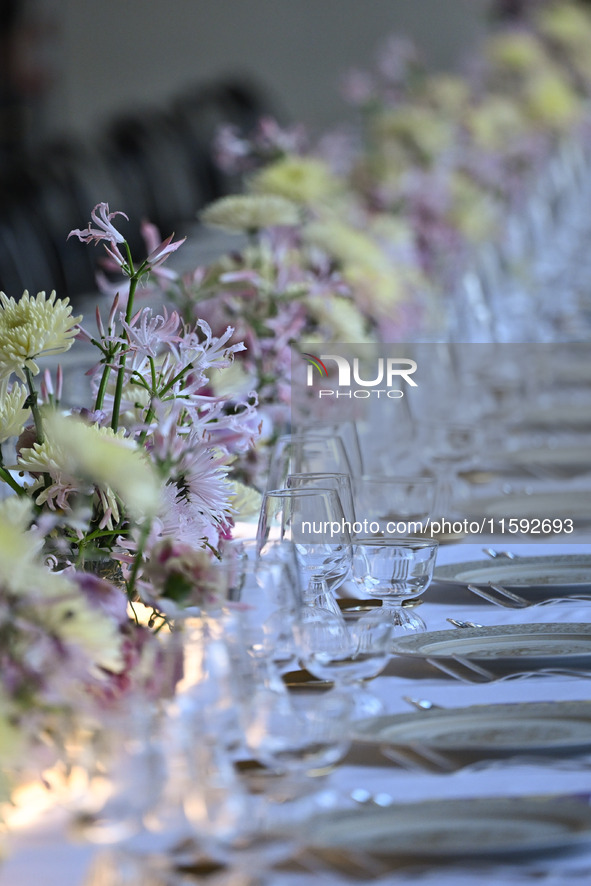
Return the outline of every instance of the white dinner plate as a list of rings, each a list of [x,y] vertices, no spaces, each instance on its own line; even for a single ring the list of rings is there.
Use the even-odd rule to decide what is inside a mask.
[[[545,429],[554,428],[560,430],[565,428],[572,429],[591,429],[591,407],[589,403],[557,402],[549,406],[537,407],[527,410],[522,414],[520,424],[527,427]]]
[[[401,804],[384,808],[368,807],[347,811],[327,811],[309,822],[308,843],[318,848],[357,852],[368,852],[384,857],[423,859],[498,858],[555,852],[585,846],[591,842],[591,809],[583,803],[563,798],[532,797],[528,798],[498,798],[452,799]]]
[[[573,475],[591,470],[591,445],[587,441],[585,444],[577,445],[550,447],[528,447],[505,452],[501,456],[503,461],[515,466],[535,470],[539,468],[550,470],[555,469],[561,474],[566,473]]]
[[[458,708],[433,709],[419,712],[373,717],[353,722],[352,738],[362,743],[376,745],[389,745],[408,748],[418,745],[446,753],[495,756],[522,754],[567,754],[591,751],[591,701],[560,701],[556,702],[528,702],[509,704],[476,705]]]
[[[559,520],[572,519],[576,530],[581,523],[587,525],[591,519],[591,490],[578,490],[558,491],[528,493],[520,492],[473,499],[464,508],[467,517],[478,519],[482,517],[526,518],[544,520]],[[542,531],[541,522],[530,527],[538,530],[537,538],[541,540],[548,538],[548,533]],[[563,527],[562,538],[568,540]],[[510,532],[507,527],[504,534]],[[496,526],[497,531],[501,528]]]
[[[455,662],[460,659],[483,667],[489,671],[498,672],[530,671],[545,668],[579,668],[589,669],[591,665],[591,623],[531,623],[523,624],[499,625],[420,633],[394,638],[391,649],[394,654],[422,659],[436,663]]]
[[[465,587],[469,584],[483,585],[498,584],[521,593],[525,590],[533,592],[537,598],[572,592],[582,593],[591,588],[591,555],[565,554],[543,556],[491,559],[437,566],[434,572],[434,581],[442,584]]]

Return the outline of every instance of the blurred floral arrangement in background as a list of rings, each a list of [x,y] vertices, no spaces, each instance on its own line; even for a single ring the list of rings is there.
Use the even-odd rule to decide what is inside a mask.
[[[356,126],[324,136],[313,146],[300,126],[286,129],[267,119],[249,136],[225,126],[217,141],[220,165],[244,179],[244,193],[228,196],[205,208],[200,221],[238,234],[236,249],[211,264],[180,273],[164,263],[183,243],[160,235],[148,221],[143,226],[147,257],[136,264],[116,224],[120,212],[99,203],[88,226],[69,233],[86,243],[105,247],[104,267],[97,282],[111,306],[97,309],[95,330],[54,293],[0,298],[0,571],[0,771],[17,773],[34,743],[41,767],[57,751],[61,712],[118,697],[153,656],[158,631],[188,605],[207,605],[216,595],[215,565],[221,540],[231,535],[234,520],[257,513],[268,447],[289,425],[292,348],[302,343],[422,340],[446,335],[446,300],[471,254],[483,241],[501,236],[505,216],[516,207],[565,137],[574,132],[588,141],[586,103],[591,92],[591,18],[573,2],[536,5],[529,20],[493,33],[466,75],[430,75],[410,41],[395,37],[380,51],[375,72],[351,71],[343,88],[357,112]],[[65,354],[79,340],[95,349],[96,363],[89,373],[91,396],[86,403],[62,403],[63,372],[42,370],[43,356]],[[143,294],[156,294],[164,306],[158,311],[136,304]],[[10,794],[10,784],[0,782],[0,799]]]

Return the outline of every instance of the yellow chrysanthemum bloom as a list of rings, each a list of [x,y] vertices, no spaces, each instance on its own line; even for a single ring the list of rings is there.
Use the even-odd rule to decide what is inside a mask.
[[[108,428],[85,424],[82,420],[53,412],[46,415],[44,420],[48,439],[52,440],[65,456],[68,473],[104,489],[112,489],[136,518],[155,513],[159,506],[161,485],[153,466],[147,459],[144,452],[138,449],[133,441]]]
[[[0,375],[8,376],[13,372],[25,381],[24,369],[25,365],[35,376],[40,371],[35,360],[42,355],[64,353],[71,347],[77,331],[76,326],[81,321],[82,316],[73,317],[69,299],[57,299],[54,290],[48,298],[45,292],[40,292],[32,298],[26,290],[17,302],[0,291]]]
[[[263,194],[259,195],[249,194],[245,195],[234,195],[223,197],[208,206],[200,215],[201,221],[206,225],[222,228],[231,231],[240,232],[257,231],[261,229],[277,226],[291,226],[299,224],[299,213],[295,204],[281,196]]]
[[[310,298],[306,300],[306,305],[310,314],[320,326],[325,327],[330,331],[330,339],[335,342],[354,343],[364,343],[372,340],[367,331],[365,319],[355,304],[351,301],[342,297],[336,296],[330,299],[318,298]]]
[[[486,150],[500,150],[509,142],[525,132],[528,127],[521,109],[516,102],[505,96],[494,95],[487,98],[467,113],[465,121],[468,128],[476,145]]]
[[[94,669],[104,668],[116,672],[122,671],[124,664],[119,628],[116,622],[86,602],[75,585],[68,583],[70,594],[67,599],[62,599],[47,607],[46,623],[48,627],[52,627],[59,636],[62,642],[78,647],[83,650]],[[64,591],[68,590],[64,582]]]
[[[450,180],[452,200],[450,219],[467,239],[473,242],[480,242],[492,236],[499,224],[499,210],[498,206],[487,192],[478,186],[468,177],[460,173],[455,173]]]
[[[24,407],[28,394],[26,387],[18,382],[9,387],[8,376],[0,380],[0,445],[11,437],[20,435],[30,414],[30,409]]]
[[[588,47],[591,36],[591,19],[587,13],[573,4],[561,3],[540,10],[535,19],[535,24],[543,35],[557,42],[566,48],[573,48],[583,46]]]
[[[463,78],[456,75],[439,73],[426,78],[423,91],[426,98],[432,105],[448,113],[457,114],[468,102],[470,98],[470,90],[468,84]]]
[[[211,374],[211,385],[216,396],[225,397],[230,398],[239,394],[249,394],[256,386],[256,379],[254,375],[247,373],[239,361],[234,360],[230,365]]]
[[[582,105],[580,100],[564,78],[556,71],[548,70],[531,79],[527,87],[525,99],[526,110],[533,119],[545,125],[561,130],[568,128],[576,120],[580,113]]]
[[[230,497],[230,504],[236,514],[235,519],[239,521],[247,521],[253,519],[258,516],[261,506],[262,498],[261,494],[255,489],[237,481],[232,482],[233,491]]]
[[[18,523],[12,521],[10,506],[4,502],[0,516],[0,584],[5,590],[15,594],[22,592],[26,593],[38,585],[39,577],[39,568],[35,559],[41,548],[42,540],[33,536],[29,533],[23,531],[22,523],[23,515],[20,514]]]
[[[392,308],[406,298],[406,290],[401,277],[391,266],[387,273],[382,268],[376,269],[361,265],[355,265],[351,264],[344,269],[343,276],[355,293],[355,302],[369,314],[377,317],[386,316],[391,312]]]
[[[455,123],[445,114],[438,110],[428,107],[410,105],[401,105],[386,111],[375,118],[374,127],[375,136],[379,140],[398,140],[417,151],[424,157],[430,159],[451,148],[455,138]]]
[[[377,244],[365,233],[334,218],[324,220],[312,222],[304,229],[304,235],[307,242],[316,245],[343,265],[350,264],[357,264],[369,267],[383,267],[386,260],[383,252]]]
[[[15,528],[24,532],[29,528],[33,515],[33,505],[31,499],[25,496],[12,495],[0,501],[0,521],[6,521]]]
[[[523,73],[542,68],[548,63],[547,54],[541,42],[532,34],[524,32],[511,32],[500,34],[490,39],[486,48],[487,55],[491,61],[501,67],[516,73]]]
[[[255,174],[249,181],[249,187],[256,194],[276,195],[306,206],[322,203],[340,191],[338,180],[323,161],[311,157],[287,156],[276,161]]]

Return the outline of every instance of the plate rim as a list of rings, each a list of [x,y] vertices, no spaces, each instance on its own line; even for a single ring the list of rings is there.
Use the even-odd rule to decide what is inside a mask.
[[[554,717],[547,716],[549,720],[565,718],[580,719],[582,723],[591,722],[591,699],[578,700],[532,701],[477,704],[458,707],[435,708],[431,710],[402,712],[397,714],[386,714],[365,718],[354,723],[350,735],[355,742],[372,745],[391,745],[395,747],[409,747],[409,743],[355,730],[362,724],[383,721],[386,727],[388,721],[400,722],[401,726],[414,721],[427,723],[431,720],[442,720],[449,716],[454,717],[462,715],[476,717],[513,712],[516,716],[520,716],[520,712],[529,711],[535,716],[543,717],[543,713],[533,714],[536,709],[547,708],[549,712],[555,707]],[[452,748],[447,746],[443,748],[439,742],[430,740],[427,735],[418,739],[422,745],[451,752],[477,752],[496,750],[500,753],[515,752],[532,752],[538,749],[542,750],[542,745],[510,745],[496,746],[490,743],[480,743],[458,744]],[[556,752],[573,747],[579,747],[582,743],[561,745],[543,746],[543,750],[549,753]],[[575,713],[569,714],[568,708],[588,707],[588,716],[579,716]],[[591,747],[591,730],[588,743]]]
[[[485,559],[446,564],[436,565],[433,576],[433,582],[465,588],[469,584],[478,584],[478,579],[473,578],[466,580],[456,577],[439,577],[438,570],[445,570],[464,571],[468,569],[478,569],[478,567],[485,567],[494,568],[496,562],[491,558]],[[581,567],[587,565],[591,571],[591,553],[587,554],[559,554],[524,556],[516,556],[514,561],[507,558],[507,563],[503,563],[503,566],[509,566],[513,562],[524,566],[545,565],[539,561],[550,560],[582,560]],[[591,578],[586,582],[567,581],[561,581],[557,583],[538,584],[534,583],[525,584],[520,582],[514,583],[504,581],[504,586],[524,589],[529,588],[548,589],[566,587],[586,587],[591,585]]]
[[[360,850],[381,857],[422,857],[432,859],[441,859],[516,856],[541,851],[551,853],[574,847],[591,841],[591,808],[575,796],[553,795],[526,796],[456,797],[405,802],[385,807],[365,807],[357,809],[326,810],[322,816],[314,816],[312,820],[327,823],[331,820],[358,821],[365,818],[370,822],[376,819],[392,817],[394,823],[410,810],[418,822],[418,831],[426,816],[434,815],[439,806],[447,820],[453,815],[459,821],[469,816],[473,817],[480,807],[493,817],[507,819],[510,813],[513,820],[523,820],[524,816],[541,823],[554,821],[557,829],[556,838],[551,840],[550,846],[546,834],[537,841],[525,840],[522,844],[498,845],[476,847],[468,841],[432,847],[423,838],[416,847],[410,846],[406,850],[366,847],[353,846],[354,850]],[[314,837],[320,837],[320,828],[311,828],[311,846],[321,849],[346,849],[345,844],[315,841]]]
[[[462,628],[461,632],[456,629],[421,632],[393,638],[391,649],[393,654],[425,660],[434,659],[446,661],[455,658],[454,653],[426,652],[404,649],[404,645],[429,638],[437,638],[432,642],[443,641],[453,638],[475,639],[492,634],[502,636],[504,631],[509,635],[521,633],[536,635],[545,631],[558,634],[572,632],[591,637],[591,622],[535,622],[529,623],[484,626],[476,628]],[[524,664],[530,664],[533,658],[548,658],[570,662],[591,656],[591,641],[589,653],[562,654],[522,656]],[[512,655],[487,656],[483,659],[490,665],[514,660],[520,656]],[[467,661],[482,660],[478,653],[462,653],[462,657]]]

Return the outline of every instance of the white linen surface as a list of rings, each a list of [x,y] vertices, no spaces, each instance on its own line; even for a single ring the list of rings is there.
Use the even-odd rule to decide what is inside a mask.
[[[438,798],[542,794],[591,795],[591,762],[583,760],[570,766],[549,763],[505,764],[478,771],[470,767],[448,775],[405,771],[385,761],[383,766],[341,765],[329,777],[326,784],[338,794],[340,806],[355,806],[350,794],[356,788],[364,788],[373,793],[382,792],[403,803]],[[441,705],[452,706],[533,700],[591,699],[591,679],[552,677],[474,685],[463,684],[434,672],[420,680],[411,676],[382,676],[371,683],[371,689],[383,702],[387,712],[411,711],[403,695],[427,698]],[[96,848],[67,842],[64,814],[52,812],[32,826],[15,834],[9,844],[12,853],[0,868],[0,886],[82,886]],[[457,886],[522,883],[538,880],[549,885],[591,881],[591,850],[576,856],[531,860],[520,865],[480,865],[470,868],[459,866],[437,866],[423,870],[401,871],[371,881],[380,884],[424,883],[430,886]],[[458,606],[444,603],[444,595],[431,588],[418,610],[431,630],[452,630],[445,618],[451,616],[488,625],[529,622],[590,621],[591,603],[560,604],[517,610],[504,609],[477,600]],[[269,882],[278,886],[309,886],[313,882],[342,884],[348,880],[324,870],[313,874],[274,873]],[[460,544],[439,549],[439,563],[484,559],[480,545]],[[591,545],[510,545],[516,554],[591,553]],[[496,547],[510,547],[502,543]]]

